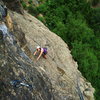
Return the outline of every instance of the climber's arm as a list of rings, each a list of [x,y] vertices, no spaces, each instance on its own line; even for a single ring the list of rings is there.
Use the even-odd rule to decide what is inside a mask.
[[[37,49],[34,53],[35,56],[37,52]]]
[[[43,53],[43,51],[42,49],[37,59],[38,61],[39,59]]]

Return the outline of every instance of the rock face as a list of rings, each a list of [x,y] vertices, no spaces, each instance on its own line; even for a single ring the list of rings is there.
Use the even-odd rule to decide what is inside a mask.
[[[51,84],[46,76],[45,75],[46,84],[45,82],[42,75],[38,72],[36,68],[35,68],[31,66],[35,66],[34,65],[30,59],[28,57],[20,48],[16,43],[12,34],[8,32],[6,27],[4,24],[0,25],[0,30],[1,30],[0,34],[1,34],[2,41],[0,41],[0,66],[1,64],[0,71],[0,87],[1,85],[0,94],[0,99],[3,100],[41,100],[42,97],[45,100],[48,98],[53,98],[53,96],[52,91],[50,94],[51,88]],[[16,88],[12,86],[11,87],[10,81],[15,80],[15,79],[22,80],[24,77],[26,81],[26,83],[31,84],[32,84],[33,87],[30,91],[28,88],[22,87]],[[3,39],[2,37],[3,35]],[[38,87],[35,87],[36,86]],[[40,91],[42,92],[39,92]],[[41,94],[42,93],[44,94]]]
[[[91,85],[91,84],[86,81],[78,70],[77,67],[78,67],[77,62],[74,61],[71,55],[67,45],[63,40],[48,29],[48,28],[35,18],[26,12],[22,15],[15,12],[10,11],[10,15],[13,23],[13,32],[10,32],[10,29],[6,27],[7,26],[3,23],[0,24],[0,66],[1,64],[0,71],[0,100],[94,100],[94,95],[93,97],[94,90]],[[39,45],[42,47],[47,47],[48,49],[47,60],[42,57],[37,62],[36,59],[37,56],[33,57],[33,53],[35,50],[37,45]],[[23,81],[25,82],[32,85],[32,89],[30,89],[24,86],[16,87],[13,86],[9,83],[13,80],[17,80],[15,79],[20,80],[26,79]]]

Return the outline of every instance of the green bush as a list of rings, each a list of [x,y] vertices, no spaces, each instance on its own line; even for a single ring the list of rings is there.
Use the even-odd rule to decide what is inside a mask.
[[[99,3],[100,3],[100,0],[92,0],[92,5],[95,6]]]
[[[28,11],[31,15],[36,16],[38,15],[38,12],[37,7],[36,9],[33,5],[29,5],[28,7]]]
[[[27,9],[27,6],[25,2],[23,1],[21,1],[21,3],[24,9]]]
[[[44,17],[40,16],[36,17],[42,22],[45,23],[45,21]]]
[[[31,3],[34,1],[30,0],[28,2],[29,4],[33,4]]]

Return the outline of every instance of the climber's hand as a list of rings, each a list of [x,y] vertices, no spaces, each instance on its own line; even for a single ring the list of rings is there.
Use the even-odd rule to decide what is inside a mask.
[[[36,55],[37,51],[35,51],[34,53],[34,57]]]

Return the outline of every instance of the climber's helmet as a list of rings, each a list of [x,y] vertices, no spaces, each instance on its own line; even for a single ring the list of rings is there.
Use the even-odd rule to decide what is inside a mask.
[[[37,51],[40,51],[41,49],[41,47],[39,46],[37,46]]]

